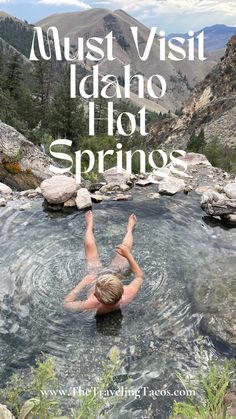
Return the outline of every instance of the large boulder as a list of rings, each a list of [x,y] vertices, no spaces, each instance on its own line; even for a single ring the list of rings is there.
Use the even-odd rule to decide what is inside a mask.
[[[79,210],[81,210],[89,208],[92,206],[92,202],[91,197],[89,191],[85,188],[80,188],[82,189],[78,190],[76,198],[76,205]]]
[[[49,179],[44,180],[41,184],[40,189],[41,187],[41,192],[44,197],[48,203],[53,204],[61,204],[67,201],[75,194],[76,190],[76,182],[74,178],[61,175],[57,175],[59,176],[54,176]]]
[[[184,191],[185,187],[185,182],[181,179],[176,178],[171,176],[169,176],[168,179],[165,180],[159,183],[159,193],[163,195],[173,195],[179,192]]]
[[[228,198],[232,199],[236,199],[236,182],[232,183],[227,184],[224,188],[224,191]]]
[[[117,167],[113,167],[105,171],[104,170],[103,177],[107,184],[114,183],[117,185],[124,184],[131,181],[132,176],[124,169],[122,169],[122,173],[118,173],[117,171]]]
[[[50,165],[56,165],[54,161],[46,155],[36,146],[15,129],[7,124],[0,122],[0,181],[18,190],[23,190],[36,188],[45,179],[52,176],[54,174],[50,169]]]

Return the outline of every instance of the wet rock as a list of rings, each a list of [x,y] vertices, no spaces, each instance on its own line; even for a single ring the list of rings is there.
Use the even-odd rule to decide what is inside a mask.
[[[236,303],[235,305],[236,297],[236,278],[228,269],[227,273],[208,279],[204,279],[204,282],[199,280],[194,283],[192,293],[193,301],[195,308],[200,312],[204,314],[201,322],[201,327],[203,331],[213,337],[217,341],[222,342],[230,348],[236,349]],[[233,272],[233,261],[231,261],[231,269]]]
[[[89,192],[86,188],[82,188],[77,192],[76,201],[76,205],[79,210],[83,210],[84,209],[89,208],[92,206],[92,202],[91,197]]]
[[[13,193],[12,189],[6,185],[2,183],[0,183],[0,192],[1,194],[5,194],[7,195]]]
[[[92,193],[93,193],[100,190],[102,187],[106,185],[106,183],[104,182],[95,182],[97,183],[92,183],[88,188],[88,190]]]
[[[197,153],[188,153],[184,156],[180,157],[178,157],[179,159],[184,161],[187,165],[187,166],[204,165],[208,166],[212,166],[210,162],[208,160],[205,155]]]
[[[132,199],[132,195],[117,194],[113,200],[116,201],[127,201]]]
[[[103,177],[107,184],[111,183],[115,183],[117,185],[122,184],[126,184],[128,180],[129,182],[131,179],[132,181],[131,176],[125,169],[122,169],[122,173],[118,173],[117,171],[117,167],[114,167],[107,170],[103,173]]]
[[[151,184],[152,183],[151,180],[147,179],[138,179],[140,180],[136,181],[136,185],[138,186],[145,187]]]
[[[50,177],[54,174],[50,169],[50,165],[57,166],[57,164],[50,158],[46,155],[36,146],[15,129],[7,124],[0,122],[0,180],[10,186],[19,190],[24,190],[37,187],[45,179]]]
[[[104,200],[104,196],[100,194],[92,194],[90,195],[91,197],[92,202],[99,203],[103,201]]]
[[[43,203],[43,206],[44,210],[52,212],[62,211],[63,209],[63,205],[64,205],[63,203],[59,204],[52,204],[50,203],[45,199]]]
[[[14,417],[10,411],[9,411],[5,405],[0,404],[0,419],[14,419]]]
[[[184,189],[184,192],[186,195],[192,191],[193,189],[191,185],[186,185]]]
[[[42,194],[47,201],[51,204],[61,204],[67,201],[75,194],[76,190],[76,182],[74,178],[61,175],[59,176],[54,176],[42,182],[40,187]]]
[[[39,195],[37,191],[34,189],[29,189],[31,190],[27,190],[20,192],[20,196],[24,197],[33,198],[37,197]]]
[[[179,192],[184,191],[185,187],[185,182],[181,179],[176,178],[169,176],[168,179],[163,181],[159,183],[159,193],[165,195],[173,195]]]
[[[7,205],[7,201],[3,198],[0,198],[0,207],[5,207]]]
[[[236,213],[236,200],[231,200],[229,199],[224,195],[214,191],[211,191],[204,193],[201,199],[201,207],[208,215],[215,216],[224,216],[230,214]]]
[[[28,210],[32,208],[32,204],[31,203],[27,203],[25,204],[20,206],[19,209],[21,211],[23,211]]]
[[[232,199],[236,199],[236,182],[234,183],[230,183],[224,187],[224,191],[228,198]]]
[[[229,226],[236,226],[236,214],[229,214],[221,217],[222,222]]]
[[[76,202],[75,198],[72,198],[70,199],[64,203],[64,208],[71,208],[76,207]]]
[[[104,194],[111,192],[125,192],[129,190],[130,188],[127,184],[123,183],[118,184],[117,182],[111,182],[106,185],[103,186],[100,190],[101,193],[106,193]]]
[[[158,199],[159,199],[161,195],[158,193],[151,193],[153,194],[149,194],[148,197],[149,198],[153,200]]]

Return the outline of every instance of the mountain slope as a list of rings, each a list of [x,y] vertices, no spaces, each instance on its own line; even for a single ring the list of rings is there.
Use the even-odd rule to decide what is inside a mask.
[[[154,124],[150,127],[150,133],[147,139],[147,143],[158,145],[162,144],[163,147],[170,149],[180,148],[185,149],[190,138],[193,133],[199,134],[200,130],[204,130],[205,140],[208,143],[216,139],[222,146],[226,145],[232,148],[236,148],[236,33],[228,42],[225,54],[221,61],[207,76],[204,81],[198,85],[189,99],[183,111],[183,115],[176,120],[172,120],[164,125]]]
[[[76,43],[79,36],[84,37],[86,41],[89,37],[98,36],[104,38],[111,30],[115,38],[114,45],[114,56],[118,58],[114,61],[110,62],[105,59],[100,64],[100,72],[104,74],[110,73],[123,76],[123,66],[129,64],[132,66],[133,74],[139,73],[144,75],[146,79],[155,74],[160,74],[166,77],[168,92],[158,103],[166,109],[173,111],[177,108],[181,108],[184,102],[189,95],[192,87],[198,82],[204,79],[205,75],[212,69],[216,62],[210,59],[203,63],[198,61],[192,62],[187,61],[181,62],[174,62],[169,60],[163,61],[159,61],[160,49],[158,37],[156,37],[148,62],[144,62],[139,59],[134,44],[130,26],[138,26],[139,36],[139,42],[141,49],[145,46],[150,30],[145,26],[121,10],[113,12],[105,9],[93,9],[82,12],[58,14],[52,15],[38,22],[37,25],[46,30],[51,26],[57,26],[61,41],[65,36],[70,37],[72,49],[76,52]],[[137,85],[133,84],[133,92],[137,94]],[[156,84],[155,89],[156,93],[159,93],[159,88]]]
[[[204,31],[205,39],[205,51],[212,52],[214,52],[220,50],[225,49],[226,45],[228,41],[233,35],[236,31],[236,27],[230,27],[226,25],[221,24],[217,24],[212,26],[206,27],[196,32],[195,33],[195,39],[199,34],[200,32]],[[182,37],[186,39],[188,38],[188,34],[187,33],[183,34],[179,33],[173,33],[169,35],[168,34],[167,39],[178,36]]]

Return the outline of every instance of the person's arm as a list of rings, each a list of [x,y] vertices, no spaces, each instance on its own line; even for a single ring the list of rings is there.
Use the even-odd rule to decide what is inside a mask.
[[[131,270],[135,276],[134,280],[127,286],[128,293],[130,294],[131,300],[136,296],[140,289],[143,282],[144,277],[144,273],[143,272],[134,258],[127,246],[126,246],[122,244],[116,247],[116,252],[120,254],[122,256],[126,258],[129,263]]]
[[[83,278],[79,284],[70,292],[64,300],[63,303],[63,308],[64,308],[71,311],[79,311],[93,308],[88,304],[88,300],[82,301],[75,301],[78,295],[81,293],[82,289],[92,283],[96,276],[94,275],[87,275],[87,276]]]

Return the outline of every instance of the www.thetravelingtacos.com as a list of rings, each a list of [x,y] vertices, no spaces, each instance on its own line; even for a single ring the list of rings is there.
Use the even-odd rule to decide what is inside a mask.
[[[91,394],[95,396],[105,397],[114,397],[127,398],[132,397],[136,399],[139,399],[143,397],[149,397],[155,399],[158,397],[182,397],[186,396],[190,397],[196,394],[195,390],[175,389],[177,390],[161,389],[154,389],[147,386],[143,386],[136,389],[131,389],[122,386],[117,389],[112,389],[102,390],[96,387],[90,387],[85,389],[79,386],[80,387],[73,387],[66,389],[61,388],[52,390],[43,390],[42,393],[45,396],[67,396],[71,397],[80,396],[88,396]]]

